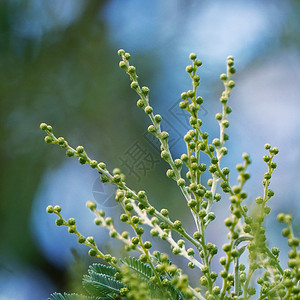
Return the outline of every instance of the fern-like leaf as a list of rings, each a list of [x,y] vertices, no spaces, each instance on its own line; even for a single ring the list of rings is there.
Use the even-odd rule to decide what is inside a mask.
[[[92,297],[76,294],[70,294],[64,293],[64,295],[63,295],[60,293],[54,293],[50,296],[52,296],[53,300],[97,300],[101,298],[98,298]],[[47,299],[50,300],[52,299]]]
[[[114,279],[114,275],[116,274],[117,270],[115,268],[98,263],[95,263],[89,266],[88,274],[89,272],[90,276],[92,272],[100,274],[105,275]]]
[[[120,289],[124,287],[124,285],[122,282],[118,281],[107,275],[97,273],[93,271],[89,271],[89,275],[84,275],[82,284],[89,294],[96,297],[104,297],[102,296],[110,297],[112,300],[112,295],[115,293],[119,294],[120,293]]]
[[[154,275],[153,271],[150,266],[142,262],[136,258],[134,257],[128,257],[121,260],[122,263],[127,265],[133,270],[136,272],[142,277],[149,279]]]
[[[163,264],[161,257],[161,253],[157,251],[153,254],[153,257],[158,263]],[[168,258],[167,261],[168,265],[171,265],[172,263]]]
[[[185,299],[185,298],[182,292],[177,289],[176,288],[172,283],[171,285],[171,281],[173,277],[169,272],[165,272],[163,276],[161,276],[161,279],[165,279],[165,278],[169,280],[169,284],[167,285],[166,289],[171,297],[171,299],[176,299],[178,300]],[[159,252],[155,252],[153,256],[153,257],[159,264],[163,264],[161,257],[161,253]],[[168,259],[167,258],[167,263],[168,265],[172,265],[174,263]]]

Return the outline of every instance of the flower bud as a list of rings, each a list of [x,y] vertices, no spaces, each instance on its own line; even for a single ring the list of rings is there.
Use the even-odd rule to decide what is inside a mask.
[[[57,206],[54,206],[54,211],[59,213],[60,211],[61,213],[61,207],[59,205],[55,205]]]
[[[231,79],[228,83],[228,87],[232,89],[235,85],[235,82],[232,80]]]
[[[276,147],[274,147],[269,151],[275,155],[277,155],[279,152],[278,148]]]
[[[94,238],[92,236],[88,236],[86,239],[87,242],[91,244],[95,244]]]
[[[57,227],[58,226],[62,226],[64,222],[63,221],[62,219],[57,219],[56,222]]]
[[[97,255],[97,253],[94,249],[90,249],[88,253],[89,255],[89,256],[93,257]]]
[[[164,150],[161,152],[161,156],[164,160],[168,161],[170,158],[170,153],[169,155],[168,151]]]
[[[94,202],[90,201],[89,200],[86,204],[87,207],[91,210],[95,210],[97,206],[96,205]]]
[[[220,78],[222,81],[226,81],[228,78],[226,74],[224,73],[220,75]]]
[[[48,205],[46,209],[47,213],[53,213],[54,211],[54,209],[52,205],[49,205],[49,207]]]
[[[183,187],[185,184],[185,180],[182,178],[181,178],[177,180],[177,185],[181,187]]]
[[[190,53],[190,54],[189,56],[190,60],[195,60],[197,56],[196,55],[195,53]]]
[[[154,116],[155,121],[158,123],[159,123],[163,120],[162,119],[161,115],[157,114]]]
[[[122,222],[127,222],[128,220],[128,216],[125,214],[121,214],[120,219]]]
[[[150,106],[146,106],[144,110],[146,114],[151,114],[153,112],[153,108]]]
[[[138,89],[139,86],[137,81],[133,81],[131,84],[131,88],[135,90]]]
[[[121,56],[125,55],[125,51],[123,49],[119,49],[118,51],[118,55]]]
[[[235,74],[236,73],[236,69],[233,67],[232,66],[229,70],[230,75],[231,74]]]
[[[76,222],[74,218],[70,218],[68,221],[68,224],[72,226],[75,225]]]
[[[149,93],[150,89],[148,87],[144,86],[142,88],[142,92],[146,97]]]
[[[86,240],[84,236],[80,235],[78,238],[78,242],[79,244],[83,244]]]
[[[53,140],[50,136],[46,136],[44,139],[46,143],[52,143],[53,141]]]
[[[188,99],[188,94],[186,92],[182,92],[184,93],[181,93],[181,98],[184,100]]]
[[[84,152],[84,147],[82,146],[78,146],[76,149],[76,151],[80,154]]]
[[[174,248],[173,250],[173,254],[176,255],[180,254],[181,252],[182,251],[178,248]]]
[[[144,199],[146,196],[146,192],[142,190],[137,193],[139,194],[137,194],[140,199]]]
[[[126,62],[122,61],[119,62],[119,67],[122,69],[127,70],[128,67],[127,66]]]
[[[152,245],[150,241],[146,241],[144,244],[144,246],[146,249],[150,249],[152,246]]]
[[[47,130],[47,124],[45,123],[41,123],[40,125],[40,129],[44,131]]]
[[[200,60],[196,60],[195,63],[196,66],[199,67],[202,65],[202,61]]]
[[[194,69],[193,68],[191,65],[188,65],[186,68],[186,72],[191,73],[192,73]]]
[[[193,237],[197,240],[198,240],[202,237],[201,236],[200,232],[194,232]]]
[[[144,233],[144,229],[142,227],[138,227],[136,228],[136,232],[138,235],[142,235]]]
[[[181,221],[177,220],[175,221],[174,222],[174,228],[177,229],[181,229],[182,228],[182,224]]]
[[[168,132],[164,131],[161,133],[161,139],[165,140],[168,139],[169,135]]]
[[[93,168],[96,168],[98,164],[99,163],[95,160],[91,160],[90,162],[90,166]]]

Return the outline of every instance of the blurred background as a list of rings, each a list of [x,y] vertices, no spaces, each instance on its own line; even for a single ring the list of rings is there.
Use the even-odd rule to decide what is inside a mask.
[[[170,131],[171,152],[177,158],[186,150],[181,138],[188,129],[185,115],[177,109],[181,92],[190,89],[191,83],[185,70],[190,52],[195,52],[204,63],[199,72],[201,79],[199,93],[205,100],[200,116],[212,139],[218,135],[218,125],[213,116],[220,110],[219,98],[223,88],[219,76],[226,68],[226,57],[233,54],[238,72],[234,77],[236,85],[229,103],[234,111],[230,116],[231,125],[228,129],[230,139],[227,144],[229,152],[222,165],[232,167],[241,161],[241,154],[246,151],[250,154],[253,162],[249,169],[252,177],[246,186],[250,202],[262,193],[262,180],[266,167],[262,159],[266,141],[281,150],[276,160],[278,166],[270,187],[275,191],[268,227],[270,246],[286,244],[280,237],[281,227],[274,222],[278,211],[290,212],[299,220],[299,196],[300,137],[299,133],[300,85],[300,1],[203,1],[113,0],[109,1],[65,0],[1,0],[0,5],[0,133],[1,137],[0,212],[0,299],[46,299],[53,291],[75,291],[91,260],[87,256],[87,248],[77,245],[76,238],[67,233],[66,228],[57,228],[54,216],[46,214],[45,209],[48,204],[60,204],[65,218],[76,217],[81,234],[95,236],[103,251],[111,251],[117,256],[123,255],[120,243],[114,245],[106,232],[93,225],[93,216],[85,207],[86,200],[93,200],[110,215],[118,218],[120,211],[113,201],[113,188],[99,184],[99,175],[88,167],[79,165],[76,159],[67,159],[61,148],[43,143],[44,133],[38,128],[41,121],[53,125],[55,134],[66,138],[72,146],[84,145],[92,158],[106,162],[109,169],[120,167],[127,176],[127,182],[134,190],[144,189],[158,209],[170,206],[170,214],[173,219],[181,217],[186,228],[194,229],[188,209],[175,184],[164,175],[168,165],[161,161],[156,143],[147,134],[148,118],[136,106],[137,95],[130,89],[128,76],[118,67],[117,49],[123,48],[131,54],[142,84],[151,87],[150,100],[155,111],[164,117],[163,129]],[[214,208],[218,218],[210,228],[210,241],[221,244],[227,236],[222,230],[223,219],[228,215],[228,203],[225,198]],[[231,183],[235,185],[237,173],[232,170]],[[169,246],[158,244],[161,250],[166,251]],[[294,223],[298,235],[300,223]]]

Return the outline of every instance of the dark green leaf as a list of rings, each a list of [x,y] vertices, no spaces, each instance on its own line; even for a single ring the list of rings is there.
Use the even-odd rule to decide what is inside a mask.
[[[88,273],[91,275],[92,272],[98,273],[99,274],[106,275],[112,278],[113,278],[117,271],[115,268],[98,263],[95,263],[90,266],[89,267]]]
[[[97,298],[85,296],[83,295],[74,294],[70,294],[64,293],[64,295],[63,295],[59,293],[54,293],[51,295],[53,298],[53,300],[96,300]]]
[[[162,264],[161,255],[161,253],[157,251],[153,256],[153,257],[158,263]],[[168,259],[167,261],[169,265],[173,263]]]
[[[129,257],[122,259],[121,262],[127,265],[133,270],[137,272],[140,276],[145,277],[148,279],[149,279],[154,275],[153,271],[150,266],[142,262],[136,258],[132,257]]]
[[[117,293],[118,294],[120,293],[120,289],[124,287],[124,285],[122,282],[118,281],[107,275],[100,274],[93,271],[91,271],[89,275],[84,275],[82,284],[89,294],[93,296],[100,297],[105,296],[109,297],[113,295],[113,293]]]

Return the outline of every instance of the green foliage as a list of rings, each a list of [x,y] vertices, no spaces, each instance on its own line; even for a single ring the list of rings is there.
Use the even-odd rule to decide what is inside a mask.
[[[134,257],[128,257],[121,260],[122,263],[127,265],[129,268],[133,270],[145,279],[149,279],[153,276],[155,275],[150,266],[142,262],[138,259]]]
[[[138,259],[133,257],[129,257],[121,260],[124,265],[122,268],[122,281],[126,283],[129,291],[126,295],[129,299],[181,299],[185,299],[184,295],[172,284],[170,280],[172,277],[166,270],[164,273],[162,269],[160,277],[162,284],[158,286],[156,282],[155,274],[149,266]]]
[[[116,271],[115,269],[106,267],[106,266],[98,264],[97,266],[91,266],[88,271],[89,275],[84,275],[82,284],[83,286],[89,294],[96,297],[100,296],[104,296],[113,297],[114,294],[119,294],[121,289],[124,288],[124,284],[114,278]]]
[[[52,295],[52,299],[55,300],[93,300],[91,299],[95,300],[97,298],[91,297],[75,294],[70,294],[64,293],[63,295],[59,293],[53,293]],[[48,300],[50,300],[49,298]]]
[[[88,271],[89,275],[93,274],[94,273],[98,273],[104,275],[113,279],[117,272],[113,267],[97,263],[90,266]]]
[[[126,231],[120,232],[115,228],[113,219],[105,216],[105,211],[97,209],[97,205],[91,201],[87,202],[87,207],[96,215],[95,224],[108,229],[111,237],[124,242],[126,251],[135,251],[140,254],[139,258],[131,257],[118,259],[109,254],[103,253],[96,244],[93,237],[84,237],[78,230],[74,219],[65,220],[61,214],[60,206],[47,206],[47,212],[57,215],[56,225],[67,227],[69,232],[76,235],[79,243],[89,247],[89,255],[103,260],[112,267],[99,264],[90,266],[88,273],[83,279],[83,287],[95,300],[104,297],[108,299],[197,299],[204,300],[255,299],[300,299],[300,262],[299,239],[294,236],[292,225],[292,217],[282,213],[278,215],[278,221],[286,224],[281,234],[288,239],[288,244],[291,249],[288,255],[288,269],[283,269],[279,260],[280,249],[276,247],[269,249],[264,222],[271,209],[268,203],[275,194],[270,188],[270,180],[277,165],[274,160],[279,151],[276,147],[265,144],[266,155],[262,158],[267,166],[267,171],[264,175],[262,196],[256,198],[251,210],[244,202],[248,197],[243,185],[251,178],[246,168],[252,163],[249,154],[242,154],[243,162],[236,165],[238,176],[236,185],[230,184],[230,168],[221,166],[222,158],[229,152],[225,145],[229,137],[226,132],[229,125],[228,117],[232,110],[228,103],[230,95],[235,84],[231,77],[235,72],[233,56],[227,58],[227,72],[219,76],[225,88],[220,98],[222,110],[215,116],[220,128],[219,137],[211,139],[208,133],[202,130],[202,120],[197,116],[204,99],[196,94],[200,79],[196,72],[202,63],[193,52],[190,56],[191,64],[185,68],[192,81],[192,89],[182,93],[179,107],[189,113],[191,129],[183,136],[187,151],[174,160],[168,144],[169,134],[161,130],[160,123],[164,121],[160,115],[154,114],[154,110],[149,101],[149,88],[139,84],[136,68],[129,63],[131,55],[123,50],[118,50],[121,57],[120,67],[130,76],[131,87],[139,96],[138,105],[152,121],[147,130],[161,142],[161,158],[167,162],[170,168],[166,174],[179,188],[195,222],[196,232],[187,232],[181,220],[173,220],[166,208],[157,209],[152,205],[145,191],[141,190],[136,192],[126,185],[125,176],[119,168],[110,172],[104,163],[91,159],[83,146],[71,147],[63,137],[56,137],[51,126],[42,123],[40,127],[47,134],[45,138],[46,143],[57,144],[65,150],[68,157],[77,157],[80,164],[87,164],[100,173],[102,182],[117,185],[117,190],[115,199],[123,210],[119,220],[133,229],[133,237]],[[224,224],[228,231],[228,241],[221,248],[211,242],[206,241],[214,238],[207,236],[207,228],[215,219],[214,207],[222,198],[228,198],[229,208]],[[170,245],[173,254],[181,256],[191,270],[192,276],[199,276],[199,284],[196,288],[191,286],[188,275],[170,261],[167,254],[152,250],[152,243],[143,237],[146,230],[155,238],[159,238]],[[222,250],[224,255],[220,258],[221,271],[217,273],[214,269],[215,255]],[[201,183],[202,174],[206,172],[211,176],[206,185]],[[207,165],[200,161],[200,154],[208,157],[211,164]],[[240,258],[247,253],[248,257],[247,265],[240,264]],[[181,236],[179,240],[173,237],[174,231]],[[57,297],[68,297],[60,294],[53,294]]]

